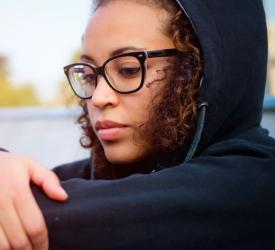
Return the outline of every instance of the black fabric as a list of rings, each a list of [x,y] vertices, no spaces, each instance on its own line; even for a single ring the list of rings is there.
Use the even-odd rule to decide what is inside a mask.
[[[61,166],[55,168],[54,171],[59,177],[61,181],[65,181],[69,180],[74,177],[88,180],[92,179],[92,172],[91,163],[91,159],[89,158],[90,159],[86,159],[74,162]]]
[[[207,101],[209,105],[206,115],[206,122],[199,148],[195,157],[191,161],[150,174],[137,174],[118,180],[90,180],[91,172],[90,160],[64,165],[55,170],[62,180],[62,184],[69,194],[70,198],[66,203],[58,203],[46,198],[38,188],[33,187],[33,191],[46,219],[50,238],[50,249],[170,249],[228,249],[270,250],[275,248],[275,140],[269,137],[267,131],[260,127],[261,113],[266,71],[267,45],[265,19],[261,0],[181,0],[178,1],[191,20],[199,38],[203,51],[205,67],[204,79],[200,94],[201,101]]]
[[[208,102],[208,113],[206,119],[206,123],[201,144],[201,150],[213,142],[226,138],[260,124],[266,75],[267,51],[267,39],[265,17],[261,0],[243,0],[239,1],[235,0],[225,0],[221,1],[215,0],[194,0],[196,1],[181,0],[180,3],[187,13],[193,24],[199,38],[203,51],[205,72],[204,79],[200,93],[200,98],[202,102]]]

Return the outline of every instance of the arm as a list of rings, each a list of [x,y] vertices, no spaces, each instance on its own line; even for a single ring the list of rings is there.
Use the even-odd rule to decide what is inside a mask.
[[[49,231],[51,249],[148,249],[241,249],[258,249],[259,244],[264,249],[269,249],[275,243],[274,236],[275,227],[274,218],[275,201],[273,192],[275,185],[275,177],[268,171],[263,173],[261,169],[263,165],[271,170],[275,160],[268,161],[251,157],[244,158],[236,156],[237,157],[203,157],[184,165],[168,169],[149,175],[134,175],[123,179],[112,181],[90,181],[76,178],[65,181],[62,184],[71,197],[66,203],[57,203],[47,199],[38,188],[33,189],[36,198],[43,211]]]

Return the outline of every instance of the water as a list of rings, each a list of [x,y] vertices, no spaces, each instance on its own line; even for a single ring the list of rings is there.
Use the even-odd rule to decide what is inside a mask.
[[[0,137],[1,139],[0,146],[12,152],[19,154],[28,155],[48,167],[51,168],[60,164],[88,157],[89,152],[81,147],[79,143],[79,139],[81,135],[81,131],[79,125],[75,124],[75,120],[78,114],[78,110],[74,109],[70,110],[66,109],[5,109],[0,110]]]
[[[44,109],[38,108],[40,109],[0,109],[0,139],[1,137],[0,147],[5,148],[14,153],[26,155],[30,156],[49,168],[68,162],[88,157],[89,152],[81,147],[79,143],[79,139],[81,134],[81,130],[78,125],[74,122],[79,113],[79,109],[68,109],[64,108]],[[268,128],[272,136],[275,137],[275,112],[265,112],[262,123],[263,127]]]
[[[267,111],[269,112],[264,112],[263,114],[262,125],[263,127],[268,129],[270,134],[274,139],[275,137],[275,111]]]

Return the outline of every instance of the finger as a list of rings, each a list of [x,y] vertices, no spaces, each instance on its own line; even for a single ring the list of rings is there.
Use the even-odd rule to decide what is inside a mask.
[[[2,228],[0,226],[0,250],[10,250],[10,245],[4,232]]]
[[[0,223],[9,243],[11,248],[14,249],[31,250],[31,244],[20,221],[16,212],[12,204],[6,204],[6,206],[1,208],[0,213]]]
[[[66,192],[62,187],[59,180],[56,175],[52,172],[51,171],[47,171],[44,176],[43,180],[41,184],[42,189],[45,191],[50,198],[55,199],[60,201],[64,201],[68,198],[68,194]]]
[[[34,250],[38,249],[39,250],[48,250],[48,233],[44,218],[42,213],[37,203],[34,198],[30,188],[27,190],[22,190],[22,194],[21,191],[17,200],[16,199],[15,207],[20,219],[23,226],[32,244]]]
[[[67,199],[68,195],[65,190],[64,190],[60,184],[60,182],[56,175],[51,171],[46,168],[41,166],[37,163],[31,159],[27,159],[30,167],[30,177],[32,182],[41,187],[48,196],[49,197],[56,200],[63,201]]]

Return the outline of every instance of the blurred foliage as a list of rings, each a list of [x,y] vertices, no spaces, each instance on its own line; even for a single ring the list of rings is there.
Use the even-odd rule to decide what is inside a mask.
[[[60,82],[59,87],[59,92],[60,94],[63,98],[62,102],[67,106],[73,106],[78,104],[79,102],[79,98],[74,94],[72,89],[71,88],[67,78],[66,77]],[[81,49],[78,49],[78,50],[74,52],[71,58],[70,62],[68,62],[68,64],[78,62],[80,61],[81,51]]]
[[[39,104],[39,102],[36,93],[32,84],[30,83],[21,84],[20,86],[15,86],[11,81],[10,82],[8,68],[7,70],[8,61],[6,57],[0,55],[0,107],[9,106],[33,106]]]

